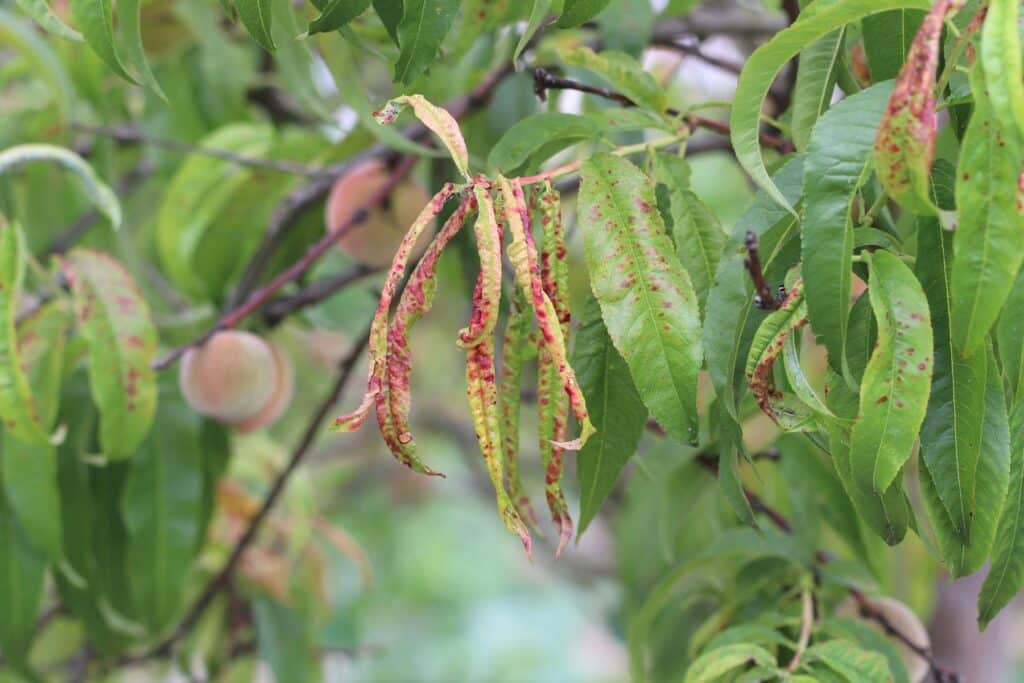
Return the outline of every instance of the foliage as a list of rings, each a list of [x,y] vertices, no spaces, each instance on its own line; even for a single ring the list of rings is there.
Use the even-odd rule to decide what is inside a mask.
[[[168,667],[219,680],[244,680],[257,657],[282,681],[317,680],[330,640],[326,548],[336,549],[368,579],[366,551],[344,528],[324,518],[302,486],[312,459],[347,453],[372,415],[394,460],[441,488],[437,441],[419,406],[442,410],[453,385],[467,405],[453,422],[472,432],[482,458],[454,471],[479,482],[527,553],[575,554],[571,539],[601,523],[615,528],[621,601],[617,615],[634,680],[916,680],[935,665],[920,622],[906,607],[874,596],[892,590],[891,557],[928,554],[928,565],[960,578],[991,565],[977,603],[983,629],[1024,586],[1024,335],[1024,81],[1018,0],[813,0],[753,13],[769,22],[737,76],[727,114],[675,92],[649,46],[656,43],[714,62],[672,31],[696,3],[673,1],[657,13],[646,0],[222,0],[219,7],[199,0],[23,0],[0,12],[0,311],[0,654],[12,677],[44,681],[69,668],[98,677],[135,666]],[[177,360],[233,327],[274,338],[275,402],[228,425],[203,416],[178,384]],[[376,210],[416,216],[384,272],[344,251],[343,237]],[[723,143],[758,190],[745,212],[714,199],[696,168]],[[381,164],[387,179],[347,200],[359,209],[324,232],[323,200],[337,180],[368,159]],[[464,376],[432,349],[424,369],[420,324],[446,286],[437,316],[465,352]],[[54,660],[45,644],[51,620],[62,617],[76,625],[70,654]],[[398,206],[410,181],[434,188],[425,207]],[[368,356],[362,400],[345,390]],[[355,403],[333,421],[326,425],[341,399]],[[393,519],[412,529],[412,505]],[[302,388],[292,400],[293,362]]]

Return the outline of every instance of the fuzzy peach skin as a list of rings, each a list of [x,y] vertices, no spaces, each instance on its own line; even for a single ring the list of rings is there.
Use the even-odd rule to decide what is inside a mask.
[[[265,405],[254,416],[233,424],[238,431],[245,433],[270,425],[280,418],[291,402],[294,394],[294,367],[289,357],[279,345],[271,342],[270,345],[274,360],[275,368],[275,386],[272,395]]]
[[[277,380],[278,370],[272,349],[262,338],[249,332],[228,330],[219,332],[200,347],[188,350],[183,357],[179,369],[179,385],[186,400],[196,412],[221,421],[235,423],[250,419],[257,415],[273,399]]]
[[[395,187],[385,202],[369,210],[366,219],[351,227],[338,243],[340,249],[358,262],[369,266],[382,268],[389,265],[404,235],[421,210],[431,200],[427,190],[414,179],[406,178]],[[385,164],[378,160],[369,160],[358,164],[336,181],[331,190],[325,208],[325,219],[327,230],[333,232],[346,224],[371,196],[387,183],[390,172]],[[424,230],[412,254],[412,260],[418,259],[428,245],[433,229]]]

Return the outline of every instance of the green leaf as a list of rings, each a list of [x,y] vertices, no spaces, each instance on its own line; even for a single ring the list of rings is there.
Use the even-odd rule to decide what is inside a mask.
[[[1016,130],[1018,140],[1024,137],[1024,81],[1022,65],[1020,14],[1019,0],[991,0],[981,32],[980,62],[985,81],[989,84],[988,97],[992,114],[1001,129]],[[979,92],[972,82],[972,91]]]
[[[129,458],[147,434],[154,418],[157,399],[155,375],[150,366],[157,352],[157,335],[146,304],[130,274],[116,261],[104,253],[86,249],[74,249],[63,263],[64,273],[72,287],[75,309],[81,333],[89,348],[89,366],[92,395],[100,414],[99,440],[104,456],[113,459]]]
[[[1007,412],[998,369],[993,354],[988,350],[985,402],[981,427],[981,443],[973,485],[970,536],[966,541],[957,535],[938,496],[936,483],[927,470],[922,469],[921,484],[922,498],[931,519],[941,553],[947,562],[949,572],[954,578],[974,573],[985,563],[993,546],[1000,514],[1007,494],[1010,472],[1010,440]]]
[[[268,52],[273,52],[276,48],[271,32],[272,20],[272,5],[271,0],[234,0],[238,12],[239,18],[251,36]]]
[[[738,161],[758,185],[764,189],[770,197],[788,210],[793,211],[791,203],[770,178],[761,154],[759,141],[760,117],[763,101],[773,80],[783,66],[803,48],[846,24],[880,11],[905,7],[927,9],[930,4],[927,0],[838,0],[834,2],[815,2],[805,9],[794,24],[778,33],[770,40],[756,50],[747,61],[738,81],[731,117],[731,138]]]
[[[851,641],[840,639],[834,639],[821,643],[817,643],[808,648],[804,656],[806,661],[820,661],[828,668],[844,677],[849,681],[890,681],[892,677],[887,660],[883,654],[866,650]]]
[[[602,79],[616,91],[622,93],[638,106],[659,114],[665,110],[665,92],[652,75],[645,71],[637,60],[623,52],[608,50],[597,53],[588,47],[582,46],[569,49],[559,50],[559,55],[566,64],[587,69]]]
[[[168,380],[169,391],[162,392],[159,409],[153,427],[134,457],[121,500],[122,515],[128,535],[127,554],[129,585],[140,619],[153,634],[160,633],[178,613],[188,581],[193,553],[197,549],[202,491],[200,432],[201,422],[194,412],[179,396],[176,383]]]
[[[31,644],[36,634],[36,625],[43,594],[43,583],[46,563],[44,557],[30,545],[23,531],[18,524],[6,499],[0,490],[0,615],[0,647],[6,660],[24,671]]]
[[[170,279],[183,290],[196,297],[209,297],[208,283],[195,272],[199,249],[207,232],[214,227],[214,222],[231,200],[255,175],[254,171],[223,160],[201,155],[195,155],[188,158],[179,168],[169,183],[157,216],[156,245],[161,264]],[[268,154],[272,141],[272,132],[266,125],[236,124],[216,130],[201,141],[201,145],[246,155],[261,156]]]
[[[525,28],[518,41],[514,50],[512,59],[513,65],[517,66],[522,53],[530,44],[545,19],[552,4],[552,0],[532,0],[530,12]]]
[[[679,260],[691,278],[701,310],[706,312],[706,303],[727,238],[716,215],[695,193],[687,189],[688,178],[676,173],[670,175],[659,172],[658,176],[669,188],[669,217],[671,221],[671,232]],[[665,162],[662,155],[656,157],[656,169]]]
[[[1009,389],[1008,395],[1015,406],[1024,396],[1024,271],[1019,273],[1000,316],[996,330],[997,347]]]
[[[126,71],[117,50],[114,30],[111,0],[70,0],[70,9],[87,44],[116,74],[133,83],[137,83]]]
[[[840,29],[829,34],[801,51],[798,61],[798,70],[792,98],[791,127],[794,144],[800,150],[806,149],[811,139],[811,133],[815,123],[828,109],[831,103],[838,71],[842,66],[842,58],[845,45],[845,29]]]
[[[965,544],[970,538],[969,530],[975,511],[975,475],[982,452],[982,425],[985,409],[986,354],[979,353],[964,359],[952,346],[953,331],[950,310],[953,297],[948,277],[952,253],[952,236],[942,230],[936,218],[920,218],[918,225],[918,256],[914,268],[927,297],[932,317],[934,340],[934,371],[928,407],[920,434],[922,475],[930,478],[956,536]]]
[[[715,431],[719,443],[718,482],[720,491],[739,520],[744,524],[755,529],[759,528],[749,501],[743,488],[739,468],[741,459],[746,455],[741,425],[727,410],[720,399],[715,401],[716,411],[711,414],[718,417]]]
[[[735,670],[750,665],[772,667],[775,663],[775,657],[767,650],[757,645],[743,643],[743,644],[726,645],[704,653],[693,662],[687,670],[683,683],[710,683]]]
[[[818,628],[818,633],[844,639],[858,644],[866,650],[877,652],[885,657],[894,683],[911,683],[897,643],[875,628],[872,623],[858,619],[832,616],[821,622]]]
[[[410,84],[425,71],[434,59],[453,23],[459,8],[459,0],[404,0],[404,13],[397,30],[400,53],[395,68],[394,79],[396,83]]]
[[[269,665],[277,680],[298,683],[310,683],[319,679],[316,672],[315,635],[309,620],[295,610],[284,606],[266,597],[261,596],[252,602],[253,614],[256,629],[259,654]]]
[[[895,79],[901,69],[914,37],[918,30],[925,15],[924,11],[908,9],[895,9],[865,17],[862,22],[862,30],[864,46],[869,69],[874,83]]]
[[[50,7],[47,0],[17,0],[17,4],[43,28],[50,33],[71,41],[82,42],[83,36],[60,20]]]
[[[338,30],[362,14],[370,5],[370,0],[320,0],[314,3],[320,11],[320,15],[310,22],[308,32],[312,34]]]
[[[36,29],[34,25],[0,7],[0,42],[14,49],[26,62],[32,70],[32,74],[46,84],[52,92],[55,104],[59,111],[61,121],[68,120],[72,103],[77,97],[61,60],[51,45]]]
[[[555,112],[545,112],[521,119],[506,131],[492,148],[488,156],[488,165],[504,174],[511,174],[523,168],[533,169],[559,151],[578,142],[592,140],[600,133],[597,125],[585,117]]]
[[[579,535],[583,533],[613,488],[623,468],[635,451],[646,422],[647,411],[634,385],[627,365],[615,348],[605,327],[597,300],[590,296],[585,305],[577,333],[572,362],[596,432],[577,454],[577,474],[580,492]]]
[[[870,302],[878,325],[878,343],[866,367],[861,387],[858,416],[851,435],[850,453],[851,471],[855,482],[863,491],[881,493],[888,489],[911,453],[923,420],[930,390],[933,340],[928,304],[920,285],[909,268],[898,257],[880,250],[870,256],[871,276],[869,287]]]
[[[27,252],[23,234],[16,224],[7,224],[0,216],[0,309],[3,319],[0,329],[0,415],[6,432],[27,443],[39,446],[49,443],[49,437],[38,408],[20,351],[15,323],[25,271]]]
[[[609,5],[610,0],[565,0],[564,7],[561,15],[553,26],[559,28],[569,28],[580,26],[598,15]]]
[[[87,162],[72,151],[48,144],[25,144],[12,147],[0,152],[0,175],[25,164],[43,161],[55,163],[67,169],[79,179],[87,195],[99,211],[108,218],[115,229],[120,227],[122,214],[120,204],[112,189],[104,183]]]
[[[974,110],[964,137],[957,169],[956,196],[959,219],[953,242],[954,254],[951,277],[953,300],[951,315],[954,343],[961,353],[969,355],[982,346],[1008,295],[1024,259],[1024,191],[1018,180],[1024,161],[1024,138],[1017,135],[1015,128],[1000,126],[990,96],[994,89],[987,87],[982,69],[976,66],[971,72],[971,86],[975,96]]]
[[[129,60],[139,75],[143,84],[150,89],[163,100],[167,99],[149,64],[142,40],[141,11],[142,0],[118,0],[116,9],[119,24],[123,32],[123,38]]]
[[[854,236],[852,210],[860,190],[870,178],[871,152],[879,120],[888,100],[893,84],[885,82],[855,94],[839,102],[822,117],[812,133],[804,172],[804,212],[801,227],[803,274],[806,285],[808,315],[817,340],[828,350],[829,365],[838,373],[848,374],[844,361],[847,339]]]
[[[397,46],[399,42],[398,35],[398,26],[401,21],[403,14],[403,0],[372,0],[373,7],[389,35]]]
[[[656,208],[653,185],[647,177],[628,161],[603,152],[590,158],[581,168],[580,213],[584,237],[584,253],[594,294],[600,304],[604,320],[615,346],[628,365],[638,391],[654,418],[678,441],[693,442],[697,437],[696,389],[702,360],[699,310],[692,283],[677,259]]]
[[[1011,429],[1011,454],[1009,492],[999,520],[993,551],[991,568],[982,586],[978,603],[979,610],[978,621],[982,629],[1014,598],[1024,585],[1024,404],[1018,404],[1013,411]]]

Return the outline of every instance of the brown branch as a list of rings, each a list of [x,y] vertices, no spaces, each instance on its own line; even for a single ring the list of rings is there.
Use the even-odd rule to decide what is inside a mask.
[[[267,304],[263,312],[263,318],[268,326],[274,326],[278,324],[284,319],[298,311],[321,302],[353,283],[374,273],[380,272],[380,269],[362,265],[358,265],[341,273],[312,282],[294,294],[276,299]]]
[[[759,309],[772,310],[779,308],[785,296],[784,288],[780,287],[778,295],[774,294],[767,282],[760,257],[757,236],[749,230],[745,237],[744,244],[748,253],[747,257],[744,261],[744,265],[750,275],[756,291],[754,302]]]
[[[136,663],[169,655],[175,644],[188,633],[219,593],[229,584],[235,569],[247,549],[255,539],[262,525],[269,515],[292,475],[301,463],[320,433],[323,422],[339,398],[368,342],[369,334],[368,328],[339,365],[338,377],[333,386],[322,401],[307,425],[285,468],[278,474],[260,508],[252,518],[246,530],[236,543],[223,567],[208,583],[177,625],[165,639],[149,650],[137,656],[127,658],[122,664]]]
[[[543,100],[548,90],[571,90],[591,94],[620,103],[626,107],[633,107],[637,104],[624,94],[608,88],[589,85],[573,79],[562,77],[543,67],[533,68],[534,93]],[[728,123],[690,113],[684,114],[673,108],[667,108],[664,113],[673,117],[680,117],[688,125],[694,128],[700,128],[728,136],[732,132]],[[789,153],[795,150],[790,142],[769,134],[763,133],[759,137],[762,144],[777,150],[781,153]]]

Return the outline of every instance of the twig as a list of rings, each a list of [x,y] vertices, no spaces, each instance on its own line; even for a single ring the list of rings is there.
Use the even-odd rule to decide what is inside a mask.
[[[311,177],[322,176],[326,170],[289,161],[269,159],[236,153],[228,150],[207,147],[180,140],[166,138],[149,134],[134,126],[106,126],[86,124],[81,122],[70,122],[69,127],[80,132],[106,137],[121,143],[140,144],[183,153],[201,155],[215,158],[241,166],[255,167],[282,173]]]
[[[228,559],[218,573],[212,578],[175,628],[164,640],[149,650],[134,658],[128,658],[130,663],[168,656],[176,643],[185,636],[209,606],[220,591],[227,586],[236,567],[249,547],[283,491],[291,476],[300,464],[320,433],[322,423],[340,396],[368,342],[369,334],[368,328],[339,365],[338,378],[309,421],[285,468],[278,474],[260,508],[252,518],[246,530],[236,543]]]
[[[558,76],[546,68],[538,67],[533,70],[534,93],[543,100],[548,90],[572,90],[595,95],[617,102],[627,107],[633,107],[637,104],[624,94],[608,88],[592,86],[573,79]],[[673,117],[680,117],[689,126],[708,130],[728,136],[731,129],[727,123],[690,113],[684,114],[674,108],[667,108],[664,113]],[[761,143],[784,153],[792,152],[794,148],[790,142],[763,132],[760,136]]]
[[[799,666],[800,661],[810,641],[814,618],[814,597],[813,590],[806,586],[802,592],[802,605],[801,628],[796,648],[792,657],[787,667],[787,672],[794,673]]]
[[[762,309],[771,310],[779,308],[781,301],[784,297],[784,292],[781,288],[778,297],[773,293],[765,278],[759,252],[757,236],[749,230],[745,237],[744,244],[748,253],[747,257],[744,261],[744,265],[749,273],[756,292],[754,301],[756,306]]]
[[[264,309],[263,318],[269,327],[278,324],[285,318],[300,310],[323,301],[347,286],[380,270],[366,265],[358,265],[350,269],[333,276],[314,281],[301,289],[294,294],[276,299],[268,303]]]

